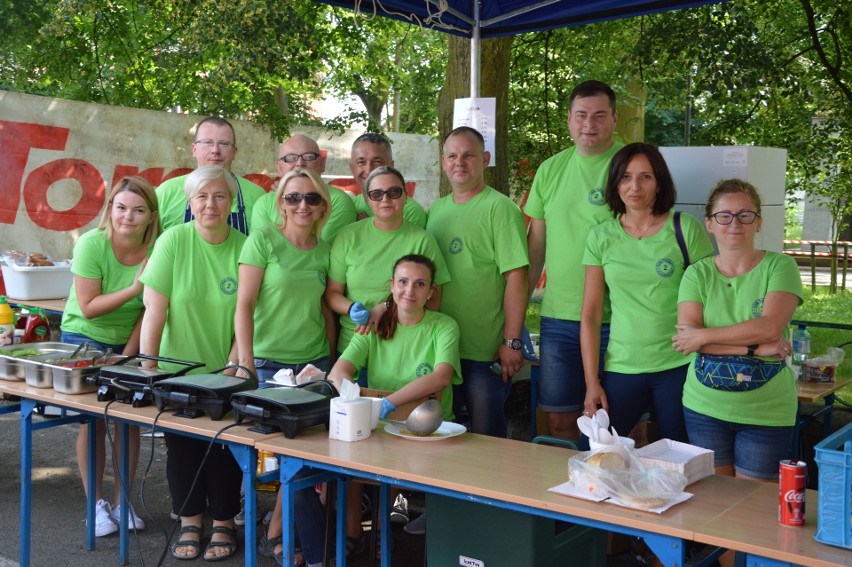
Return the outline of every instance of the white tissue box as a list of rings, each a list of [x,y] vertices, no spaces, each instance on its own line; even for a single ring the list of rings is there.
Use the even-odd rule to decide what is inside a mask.
[[[331,399],[330,409],[329,438],[349,442],[363,440],[371,436],[372,401],[368,399],[361,398],[345,401],[339,397]]]

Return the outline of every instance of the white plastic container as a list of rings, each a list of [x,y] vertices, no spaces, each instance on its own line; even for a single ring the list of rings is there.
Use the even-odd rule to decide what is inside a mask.
[[[17,265],[3,260],[2,267],[3,278],[8,297],[20,300],[32,300],[59,299],[68,297],[73,278],[69,262],[58,263],[53,266],[37,266],[29,267]]]

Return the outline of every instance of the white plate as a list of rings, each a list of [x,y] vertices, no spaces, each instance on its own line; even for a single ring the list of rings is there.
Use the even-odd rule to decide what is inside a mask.
[[[437,441],[457,436],[466,432],[465,426],[458,424],[444,421],[438,429],[429,436],[417,436],[409,432],[405,427],[395,423],[387,423],[384,428],[386,432],[396,436],[415,441]]]

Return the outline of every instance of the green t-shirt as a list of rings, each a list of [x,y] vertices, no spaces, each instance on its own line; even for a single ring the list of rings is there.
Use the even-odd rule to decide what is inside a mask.
[[[546,238],[545,263],[547,280],[540,315],[558,319],[580,321],[581,314],[585,275],[582,263],[586,238],[593,227],[612,218],[612,213],[604,198],[610,160],[624,144],[617,142],[609,150],[597,156],[585,157],[578,155],[575,147],[568,148],[543,162],[536,173],[524,211],[531,218],[545,220]],[[604,322],[611,320],[608,297],[604,305]]]
[[[231,229],[228,237],[223,243],[216,245],[209,244],[198,234],[193,221],[175,227],[163,233],[157,241],[151,258],[140,280],[144,284],[169,298],[168,312],[160,347],[160,356],[181,360],[203,362],[206,366],[193,372],[206,373],[226,366],[234,335],[234,319],[237,295],[238,261],[246,236],[236,229]],[[182,366],[160,363],[161,368],[178,369]]]
[[[464,359],[479,361],[491,361],[503,338],[504,316],[503,305],[506,282],[503,273],[529,265],[525,227],[522,212],[512,200],[488,186],[479,194],[464,204],[455,204],[451,194],[440,199],[430,207],[427,229],[436,239],[454,279],[443,288],[441,310],[457,321],[461,332],[460,357]]]
[[[183,223],[188,202],[184,190],[184,184],[188,174],[167,180],[157,187],[156,192],[158,201],[160,222],[164,230]],[[244,201],[246,222],[250,233],[252,225],[252,215],[255,202],[265,194],[265,189],[242,177],[237,177]],[[238,200],[234,198],[231,209],[232,213],[238,211]]]
[[[768,292],[789,292],[802,299],[802,288],[799,270],[793,258],[768,251],[758,265],[748,273],[729,279],[717,270],[712,256],[690,266],[683,277],[678,298],[678,302],[700,302],[703,306],[704,327],[724,327],[761,316],[764,298]],[[761,388],[744,392],[731,392],[715,390],[702,385],[695,376],[693,359],[684,387],[683,405],[698,413],[729,422],[765,426],[792,426],[796,420],[797,402],[795,379],[788,366]]]
[[[403,211],[403,216],[405,220],[424,229],[426,228],[427,220],[427,215],[425,210],[421,204],[411,197],[407,197]],[[361,213],[365,214],[369,217],[373,217],[374,213],[367,202],[365,195],[362,193],[353,198],[357,213]]]
[[[605,360],[605,370],[628,374],[657,372],[682,366],[689,361],[671,347],[671,336],[676,333],[678,289],[684,272],[683,256],[676,239],[673,222],[674,213],[670,212],[664,226],[654,235],[639,239],[627,234],[617,219],[611,219],[593,228],[588,237],[582,264],[602,267],[612,306],[612,315],[609,340]],[[681,214],[681,226],[691,263],[714,253],[703,224],[688,214]]]
[[[329,355],[329,345],[327,340],[325,321],[322,311],[322,299],[325,289],[330,247],[320,239],[313,250],[302,250],[292,245],[275,225],[267,224],[253,230],[242,249],[239,263],[255,266],[265,270],[259,291],[254,316],[254,333],[253,348],[255,357],[291,364],[301,364]]]
[[[390,293],[390,282],[394,265],[398,259],[409,254],[421,254],[433,260],[437,268],[434,285],[446,285],[450,280],[450,274],[434,238],[424,230],[406,221],[396,230],[388,232],[376,228],[372,219],[364,219],[342,229],[332,247],[328,276],[333,280],[345,285],[347,299],[360,302],[369,310],[386,299]],[[338,351],[343,352],[351,339],[355,326],[351,319],[345,315],[340,317],[341,331],[338,343]]]
[[[356,210],[352,198],[344,191],[331,185],[327,185],[330,194],[332,210],[329,218],[321,231],[320,238],[330,246],[332,245],[341,228],[355,222],[356,218]],[[276,191],[271,191],[262,197],[255,203],[251,225],[256,227],[266,224],[280,225],[282,221],[275,199]]]
[[[450,364],[455,371],[450,385],[442,390],[441,401],[445,420],[452,420],[452,384],[462,383],[459,358],[459,329],[455,321],[442,313],[427,311],[424,318],[418,325],[408,326],[398,325],[391,340],[382,340],[377,334],[355,335],[341,356],[352,363],[359,371],[364,366],[368,366],[368,388],[396,391],[418,378],[431,373],[440,362]]]
[[[111,245],[103,229],[94,229],[82,235],[74,246],[72,266],[71,270],[74,275],[90,279],[101,279],[101,293],[105,295],[130,287],[140,265],[127,266],[120,263],[116,258]],[[125,344],[129,338],[134,327],[144,307],[141,295],[125,303],[115,310],[93,319],[84,318],[77,300],[75,284],[72,283],[60,328],[66,332],[79,333],[99,342],[110,344]]]

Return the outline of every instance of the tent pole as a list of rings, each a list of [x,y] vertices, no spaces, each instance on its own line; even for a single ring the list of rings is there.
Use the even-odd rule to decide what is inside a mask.
[[[480,76],[480,63],[481,43],[480,28],[481,22],[479,0],[472,0],[473,8],[473,21],[471,40],[471,53],[470,88],[471,98],[479,98]]]

